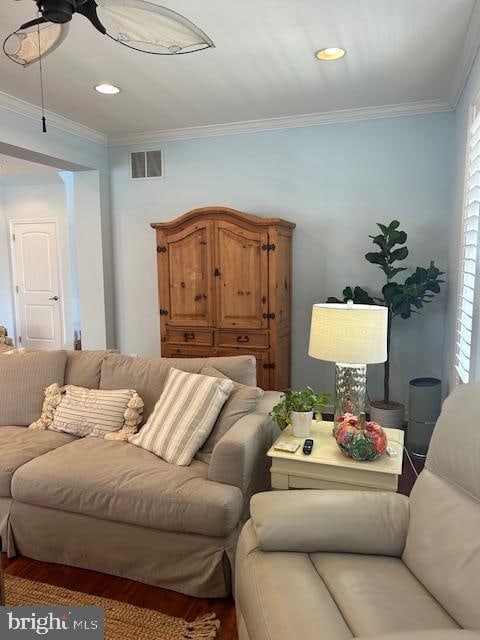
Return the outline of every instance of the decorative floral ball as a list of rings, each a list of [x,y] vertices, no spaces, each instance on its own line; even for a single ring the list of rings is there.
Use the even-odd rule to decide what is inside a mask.
[[[342,421],[338,420],[334,428],[334,435],[341,451],[343,455],[361,461],[374,460],[381,456],[386,450],[387,446],[387,438],[385,433],[381,426],[377,423],[372,421],[365,422],[365,414],[362,413],[358,418],[349,414],[342,415]]]

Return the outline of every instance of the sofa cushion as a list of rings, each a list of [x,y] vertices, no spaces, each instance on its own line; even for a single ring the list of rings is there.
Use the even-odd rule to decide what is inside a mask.
[[[92,351],[68,351],[65,372],[65,384],[92,389],[98,389],[100,384],[101,368],[103,360],[108,354],[117,352],[114,350],[96,350]]]
[[[15,473],[12,484],[12,494],[15,499],[30,504],[84,514],[103,519],[129,523],[161,530],[224,536],[231,532],[238,524],[242,508],[242,494],[238,488],[213,482],[207,479],[208,465],[195,460],[189,467],[179,467],[166,463],[153,454],[128,443],[86,438],[74,442],[30,462]]]
[[[66,351],[37,351],[39,352],[0,353],[0,426],[16,425],[21,426],[27,426],[39,418],[41,414],[44,397],[44,389],[54,382],[63,386],[66,360]]]
[[[240,384],[235,382],[231,393],[220,413],[213,428],[213,429],[199,453],[199,460],[201,455],[212,453],[214,448],[217,443],[239,419],[253,411],[257,405],[260,398],[263,394],[263,390],[257,387],[252,387]],[[201,370],[202,375],[225,378],[226,376],[213,367],[207,366]]]
[[[254,356],[247,356],[200,358],[138,358],[116,354],[110,354],[103,360],[101,374],[100,389],[109,389],[134,388],[145,402],[143,418],[145,422],[152,412],[163,390],[167,375],[172,367],[184,371],[195,373],[200,373],[201,369],[207,365],[215,368],[232,380],[248,386],[256,386],[256,362]]]
[[[415,484],[410,497],[410,522],[403,560],[412,572],[462,627],[480,629],[480,609],[477,604],[480,587],[480,501],[451,481],[432,472],[426,467]],[[476,442],[472,437],[469,442],[458,441],[458,446],[469,447],[474,450],[472,458],[479,455],[480,441],[477,436]],[[459,474],[467,474],[468,460],[458,457]],[[469,425],[476,425],[476,419],[472,414]],[[456,422],[450,422],[450,429],[456,429]],[[452,450],[452,457],[457,454]],[[459,434],[462,429],[459,425]]]
[[[248,638],[264,640],[350,640],[352,635],[334,600],[312,564],[308,554],[253,551],[237,566],[236,577],[236,601],[248,631]]]
[[[12,476],[18,468],[35,458],[75,440],[74,436],[48,431],[36,431],[14,426],[5,426],[0,428],[0,496],[7,497],[11,496],[11,484]]]
[[[480,538],[478,533],[480,526],[480,435],[477,416],[479,404],[480,381],[457,386],[445,401],[434,430],[424,470],[420,475],[411,493],[410,500],[411,517],[409,530],[403,559],[410,569],[434,596],[464,628],[480,629],[480,608],[477,603],[480,589]]]
[[[313,565],[340,609],[342,615],[354,636],[374,636],[392,632],[411,631],[426,629],[457,629],[458,625],[408,569],[401,559],[397,558],[338,553],[317,553],[310,555]]]
[[[285,640],[296,638],[304,640],[343,640],[357,636],[376,637],[384,633],[433,629],[458,629],[458,626],[409,571],[399,558],[350,554],[320,553],[264,552],[253,548],[237,567],[236,601],[246,625],[250,638]]]

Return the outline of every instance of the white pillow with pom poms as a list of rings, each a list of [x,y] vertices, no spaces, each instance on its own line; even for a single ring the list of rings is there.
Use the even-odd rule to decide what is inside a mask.
[[[132,435],[136,433],[141,420],[143,409],[143,401],[135,390],[130,389],[114,390],[104,390],[90,389],[68,385],[61,388],[57,385],[52,385],[45,389],[45,397],[41,418],[29,426],[33,429],[47,429],[64,432],[83,437],[88,436],[118,440],[126,440]]]

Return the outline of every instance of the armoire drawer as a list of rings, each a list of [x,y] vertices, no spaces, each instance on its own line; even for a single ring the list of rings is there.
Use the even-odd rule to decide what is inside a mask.
[[[225,347],[248,348],[246,349],[259,348],[269,348],[269,333],[266,331],[258,331],[220,330],[218,333],[218,346]]]
[[[188,345],[213,346],[213,330],[207,329],[202,329],[194,328],[190,329],[180,328],[167,328],[167,342],[172,345]]]
[[[201,346],[179,346],[166,344],[166,345],[162,347],[161,353],[162,357],[185,358],[202,358],[213,357],[217,355],[215,347]]]

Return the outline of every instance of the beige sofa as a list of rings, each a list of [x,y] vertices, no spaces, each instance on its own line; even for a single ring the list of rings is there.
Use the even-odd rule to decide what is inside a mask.
[[[237,614],[240,640],[347,640],[353,637],[400,640],[460,640],[480,637],[480,446],[479,409],[480,383],[459,386],[446,401],[435,429],[425,467],[408,499],[398,494],[348,491],[292,491],[255,495],[251,504],[252,519],[243,528],[237,551],[236,590]]]
[[[64,433],[30,430],[21,425],[0,427],[0,533],[4,547],[10,556],[18,553],[35,559],[92,569],[172,589],[195,596],[220,597],[231,592],[231,567],[239,531],[249,514],[248,504],[252,494],[268,487],[268,469],[265,454],[277,432],[268,414],[280,394],[266,391],[254,412],[239,419],[217,444],[205,462],[195,459],[189,467],[172,466],[151,453],[128,443],[90,438],[79,439]],[[140,359],[104,352],[70,352],[67,358],[64,383],[93,388],[135,388],[145,400],[145,419],[160,395],[170,366],[197,373],[206,365],[210,365],[237,382],[251,386],[256,384],[255,358],[248,356],[225,358],[171,359]]]

